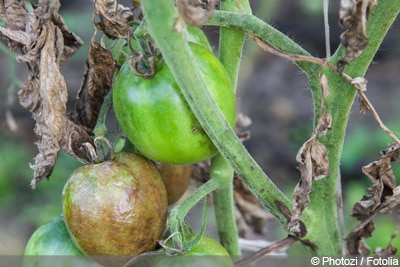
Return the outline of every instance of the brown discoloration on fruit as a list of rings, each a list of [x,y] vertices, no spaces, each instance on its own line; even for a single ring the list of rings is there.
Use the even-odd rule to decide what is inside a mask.
[[[63,208],[66,224],[76,243],[85,253],[92,256],[101,255],[123,256],[128,255],[136,255],[154,249],[157,241],[164,232],[167,213],[167,198],[163,181],[153,163],[144,158],[133,154],[121,153],[116,156],[114,160],[94,165],[88,165],[78,169],[72,174],[63,191]]]
[[[192,165],[174,165],[162,164],[157,166],[165,185],[167,193],[168,205],[173,204],[179,200],[185,192],[188,187],[190,181],[192,169]]]

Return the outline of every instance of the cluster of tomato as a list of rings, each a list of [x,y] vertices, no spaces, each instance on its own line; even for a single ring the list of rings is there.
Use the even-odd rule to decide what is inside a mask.
[[[70,177],[63,190],[63,215],[38,229],[31,238],[26,248],[26,255],[84,255],[132,256],[154,250],[165,232],[168,208],[182,196],[188,185],[191,173],[191,163],[202,161],[211,157],[218,152],[189,108],[167,64],[162,61],[156,63],[154,77],[147,78],[133,74],[130,63],[126,60],[116,76],[113,91],[113,104],[116,116],[127,137],[141,155],[124,152],[117,153],[112,160],[80,167]],[[189,43],[196,63],[211,95],[231,125],[235,124],[235,98],[230,79],[222,65],[212,52],[207,39],[199,28],[191,28],[187,34]],[[228,255],[221,245],[211,238],[204,236],[199,243],[188,252],[189,255]],[[156,166],[154,162],[162,163]]]

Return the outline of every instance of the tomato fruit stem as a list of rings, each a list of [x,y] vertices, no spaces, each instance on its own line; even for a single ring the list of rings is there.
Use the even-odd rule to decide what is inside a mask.
[[[162,54],[165,61],[169,66],[179,86],[182,93],[196,117],[205,131],[224,158],[225,158],[244,181],[249,188],[266,207],[285,225],[287,220],[276,205],[276,200],[278,200],[290,209],[291,204],[287,197],[283,194],[269,178],[248,152],[226,120],[209,93],[203,80],[193,60],[193,56],[188,44],[184,36],[184,23],[173,4],[168,0],[153,1],[149,0],[142,1],[143,11],[146,17],[149,31]],[[197,90],[192,90],[192,88],[197,88]]]

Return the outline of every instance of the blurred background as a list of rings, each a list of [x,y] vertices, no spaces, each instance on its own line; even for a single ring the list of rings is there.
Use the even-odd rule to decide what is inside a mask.
[[[37,152],[35,144],[36,137],[33,131],[34,123],[30,114],[19,105],[17,91],[27,76],[26,65],[15,62],[15,55],[8,53],[4,40],[0,41],[0,73],[0,83],[0,255],[19,255],[23,253],[26,242],[36,228],[61,213],[61,193],[64,185],[69,176],[80,164],[73,158],[61,152],[55,169],[49,180],[40,182],[34,191],[29,186],[33,173],[29,166]],[[246,147],[266,172],[289,197],[300,175],[296,167],[295,156],[301,145],[311,135],[313,115],[311,95],[309,91],[306,77],[290,62],[264,52],[250,40],[245,45],[238,94],[238,106],[241,111],[252,119],[253,123],[248,129],[251,133],[251,139],[245,143]],[[361,172],[361,166],[368,164],[379,156],[379,151],[385,148],[390,139],[381,131],[371,115],[358,115],[358,104],[355,104],[349,122],[342,161],[342,175],[345,203],[346,233],[357,223],[350,216],[352,205],[362,197],[365,189],[372,185]],[[312,54],[319,57],[325,57],[325,46],[322,7],[322,0],[252,0],[251,4],[255,14],[292,38]],[[400,132],[399,118],[400,112],[398,101],[400,97],[400,24],[398,20],[393,26],[377,55],[366,76],[369,82],[367,94],[384,121],[392,130]],[[89,41],[95,29],[91,23],[92,1],[63,0],[61,12],[70,30],[78,34],[86,44],[61,68],[69,89],[69,109],[73,110],[75,97],[83,76]],[[391,235],[396,229],[398,213],[393,216],[378,217],[377,228],[373,237],[368,241],[371,247],[387,245]],[[338,24],[338,1],[331,1],[329,17],[331,25],[331,44],[333,53],[339,43],[339,37],[342,30]],[[213,44],[217,43],[218,29],[211,27],[204,28]],[[275,228],[267,233],[270,240],[283,237],[284,232]],[[198,227],[201,213],[194,211],[189,216],[189,220]],[[208,216],[211,232],[213,223],[212,207],[210,207]],[[396,247],[400,248],[400,236],[393,241]]]

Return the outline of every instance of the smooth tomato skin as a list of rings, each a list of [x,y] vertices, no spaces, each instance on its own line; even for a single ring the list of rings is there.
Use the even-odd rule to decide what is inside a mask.
[[[187,253],[183,255],[173,256],[161,256],[154,261],[153,267],[159,267],[163,266],[168,267],[172,266],[177,267],[190,267],[197,266],[201,267],[205,266],[212,267],[233,267],[234,265],[232,260],[228,253],[223,246],[210,236],[204,235],[200,241],[191,249]],[[192,234],[187,236],[188,240],[193,240],[196,235]]]
[[[67,228],[74,242],[86,255],[95,256],[133,256],[153,249],[164,232],[167,215],[167,198],[164,184],[158,171],[152,162],[141,156],[124,152],[115,155],[114,160],[83,166],[75,170],[65,185],[63,192],[63,213]]]
[[[156,73],[152,78],[148,79],[134,75],[131,71],[130,64],[125,62],[115,80],[113,92],[113,101],[115,113],[119,123],[132,144],[145,156],[155,161],[170,164],[188,164],[205,160],[215,155],[217,150],[201,127],[181,93],[175,80],[168,66],[163,62],[157,66]],[[234,126],[236,118],[235,98],[230,79],[221,63],[211,52],[199,45],[190,43],[194,58],[205,81],[210,93],[232,127]]]
[[[38,256],[45,255],[71,255],[80,256],[84,255],[75,245],[69,235],[67,228],[66,228],[63,216],[57,216],[47,223],[40,226],[32,235],[28,241],[25,250],[24,255]]]

